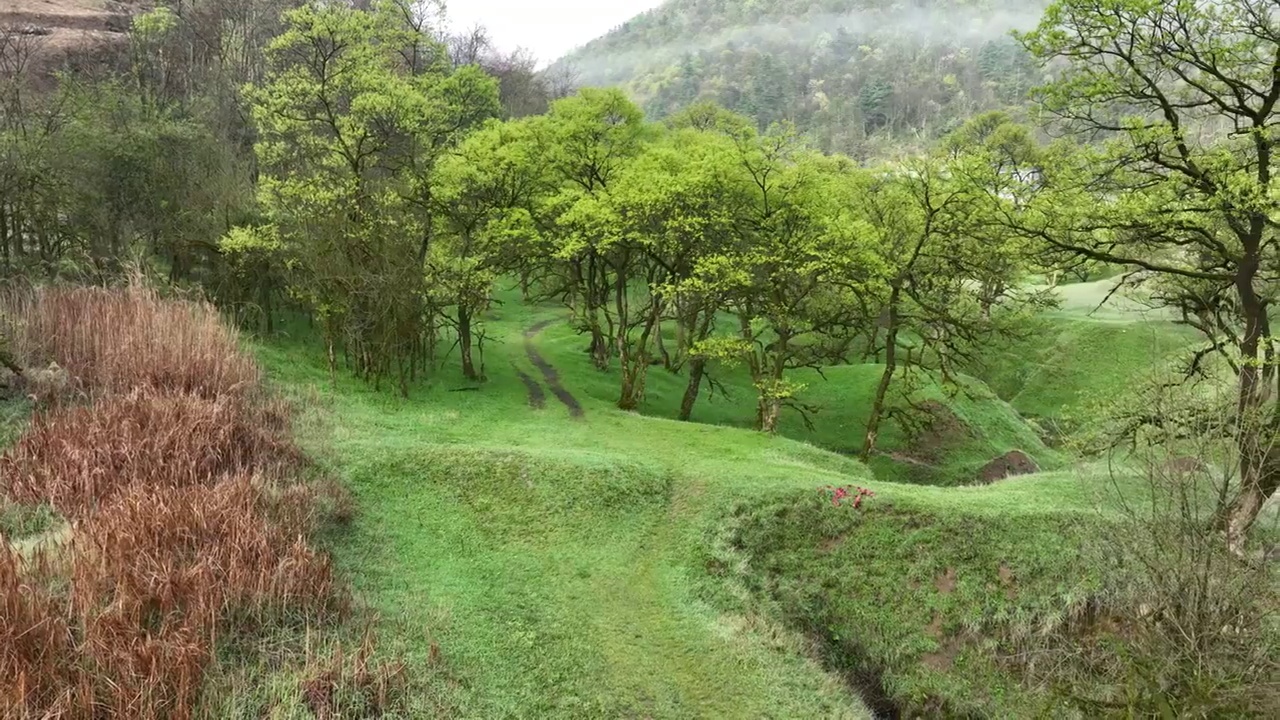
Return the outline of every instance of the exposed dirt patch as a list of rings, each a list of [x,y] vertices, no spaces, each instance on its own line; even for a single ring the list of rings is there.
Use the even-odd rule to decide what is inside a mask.
[[[949,594],[955,590],[957,577],[957,572],[955,568],[948,568],[946,571],[940,574],[935,578],[934,583],[935,589],[940,593],[945,594]]]
[[[825,539],[819,544],[818,549],[820,553],[830,553],[842,545],[846,540],[848,536],[842,535]]]
[[[526,388],[528,397],[528,403],[531,408],[538,409],[542,409],[545,405],[545,392],[535,379],[517,368],[516,372],[519,378]]]
[[[939,648],[933,652],[927,653],[921,656],[921,662],[925,667],[940,672],[948,672],[953,668],[955,660],[966,646],[966,634],[962,632],[956,635],[948,636],[944,628],[943,616],[935,611],[932,621],[925,628],[925,634],[936,640]],[[940,716],[949,716],[945,712]]]
[[[1209,467],[1205,461],[1198,457],[1184,456],[1172,458],[1164,463],[1163,469],[1168,474],[1176,476],[1190,476],[1204,473],[1208,471]]]
[[[948,449],[970,434],[969,428],[951,409],[939,402],[932,400],[926,400],[915,407],[923,419],[919,425],[908,429],[910,440],[904,452],[894,454],[894,460],[920,466],[929,466],[937,464],[943,460]]]
[[[1000,457],[993,460],[978,471],[978,479],[981,484],[988,484],[1011,477],[1030,474],[1038,472],[1040,468],[1031,458],[1021,451],[1013,450]]]
[[[929,625],[926,626],[925,631],[929,636],[940,640],[943,636],[943,619],[940,613],[935,613],[933,618]]]
[[[1003,563],[999,566],[998,573],[1001,580],[1002,584],[1011,585],[1014,583],[1015,576],[1011,568]]]
[[[28,70],[34,72],[38,83],[47,82],[49,73],[82,54],[88,62],[108,49],[124,47],[133,14],[144,9],[141,4],[132,0],[117,2],[106,0],[6,0],[0,4],[0,36],[12,51],[18,51],[26,57]]]
[[[1005,563],[1001,563],[998,569],[998,576],[1003,587],[1007,598],[1011,600],[1015,599],[1017,595],[1017,591],[1016,576],[1012,569]]]
[[[953,668],[955,659],[960,653],[963,648],[963,642],[958,638],[950,638],[941,641],[937,651],[923,655],[921,661],[926,667],[939,672],[948,672]]]
[[[524,345],[526,353],[530,361],[539,371],[548,387],[558,400],[567,407],[572,417],[579,418],[584,415],[583,408],[576,398],[563,387],[557,371],[541,356],[533,342],[533,338],[556,320],[552,319],[540,322],[524,330]]]
[[[897,462],[916,467],[930,469],[936,469],[936,465],[904,453],[903,452],[877,452],[876,454],[889,458]]]

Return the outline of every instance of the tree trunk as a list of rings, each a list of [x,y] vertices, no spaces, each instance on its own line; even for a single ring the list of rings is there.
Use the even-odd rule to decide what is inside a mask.
[[[704,376],[706,362],[705,358],[695,357],[690,362],[689,381],[682,399],[679,417],[679,421],[689,421],[695,404],[699,395],[700,387]]]
[[[1270,452],[1259,468],[1249,473],[1247,477],[1241,476],[1242,487],[1227,509],[1226,535],[1229,549],[1237,555],[1243,555],[1247,536],[1265,504],[1280,486],[1280,457],[1276,457],[1276,453]]]
[[[593,366],[597,369],[602,371],[608,369],[608,361],[610,354],[608,346],[609,344],[599,326],[593,321],[590,331],[591,335],[591,342],[588,349],[592,359]]]
[[[789,349],[790,335],[780,332],[774,344],[773,361],[768,378],[764,384],[757,382],[759,390],[758,425],[761,431],[770,434],[776,433],[783,403],[782,386]]]
[[[1269,334],[1269,324],[1264,303],[1257,296],[1253,283],[1260,266],[1257,239],[1261,237],[1261,221],[1257,221],[1256,231],[1245,244],[1245,254],[1239,267],[1235,283],[1245,324],[1240,346],[1242,360],[1238,381],[1237,420],[1237,444],[1240,466],[1240,488],[1224,514],[1227,545],[1236,554],[1243,552],[1247,534],[1267,500],[1276,490],[1280,461],[1271,447],[1271,439],[1264,430],[1271,425],[1261,418],[1263,398],[1267,391],[1261,387],[1262,374],[1258,366],[1260,345]]]
[[[624,410],[635,410],[644,394],[645,382],[649,365],[650,355],[648,351],[651,337],[660,320],[663,304],[656,299],[651,302],[651,308],[640,337],[633,347],[628,341],[625,325],[620,325],[618,342],[622,379],[622,385],[618,407]]]
[[[758,407],[758,420],[759,428],[762,432],[770,434],[776,433],[777,426],[780,415],[782,399],[770,394],[760,396]]]
[[[900,296],[900,290],[895,288],[891,294],[887,322],[888,326],[886,336],[885,368],[877,388],[867,423],[861,457],[864,462],[868,461],[875,448],[888,390],[897,365],[896,342],[898,331],[898,320],[897,303]]]
[[[665,345],[662,331],[661,322],[659,322],[655,336],[657,351],[661,358],[664,369],[668,371],[673,371],[673,365],[672,358]]]
[[[333,335],[331,331],[326,331],[326,344],[328,367],[331,383],[335,388],[337,384],[336,377],[337,364]]]
[[[473,363],[472,352],[471,313],[460,304],[457,313],[457,320],[463,376],[469,380],[477,380],[477,375]]]
[[[622,374],[620,398],[617,403],[618,408],[625,411],[634,411],[637,407],[638,403],[635,390],[637,377],[637,373],[632,371],[631,365],[624,358],[622,365]]]

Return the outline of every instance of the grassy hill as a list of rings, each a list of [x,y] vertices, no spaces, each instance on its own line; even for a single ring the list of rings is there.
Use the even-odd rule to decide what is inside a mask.
[[[779,120],[792,120],[825,150],[845,152],[857,157],[873,154],[890,146],[934,137],[979,111],[1020,105],[1040,75],[1007,32],[1034,26],[1046,2],[1018,3],[1001,0],[933,0],[907,4],[878,0],[787,0],[766,3],[735,0],[670,0],[563,58],[557,66],[574,68],[585,85],[621,85],[640,99],[650,115],[660,117],[704,98],[756,119],[762,127]]]
[[[485,384],[467,383],[451,365],[403,399],[339,375],[334,385],[308,331],[256,345],[274,383],[311,410],[299,431],[307,452],[355,493],[358,512],[349,525],[327,525],[323,540],[361,601],[380,616],[382,651],[409,663],[401,717],[731,717],[1058,716],[1068,712],[1043,685],[1025,683],[1010,655],[1021,639],[1066,626],[1087,613],[1104,585],[1101,570],[1081,552],[1084,538],[1100,535],[1111,475],[1044,446],[1014,407],[1034,399],[1050,412],[1069,403],[1067,388],[1083,394],[1113,391],[1144,368],[1140,341],[1117,353],[1118,331],[1188,340],[1168,325],[1089,320],[1066,309],[1043,320],[1050,344],[1008,348],[1010,370],[1021,352],[1048,374],[1077,365],[1091,371],[1065,375],[1056,401],[1049,380],[991,374],[992,387],[1013,397],[1007,404],[975,377],[960,396],[926,384],[917,393],[945,412],[955,431],[930,447],[932,464],[922,472],[920,437],[900,431],[884,433],[885,454],[868,467],[850,457],[878,370],[874,364],[832,368],[813,378],[804,400],[821,408],[813,428],[791,416],[774,438],[748,430],[753,401],[745,378],[731,368],[717,370],[728,394],[700,404],[693,423],[670,421],[683,381],[655,367],[644,414],[619,412],[612,404],[615,378],[592,368],[557,308],[526,306],[512,295],[489,316]],[[252,683],[237,670],[212,678],[241,693],[214,692],[221,716],[240,717],[265,707],[308,707],[297,694],[315,681],[265,663]],[[973,486],[972,466],[1009,448],[1023,449],[1054,470]],[[0,533],[19,546],[55,521],[32,507],[0,507]],[[27,402],[0,403],[0,438],[11,438],[24,422]],[[832,502],[831,487],[870,488],[860,506]]]
[[[431,683],[419,712],[464,717],[869,717],[872,711],[971,712],[1009,716],[1044,708],[1047,699],[991,660],[993,649],[1011,628],[1057,616],[1088,593],[1096,579],[1084,568],[1069,568],[1074,536],[1093,518],[1102,477],[1065,469],[967,489],[894,482],[914,479],[892,460],[869,468],[837,451],[851,448],[875,366],[842,367],[813,382],[813,399],[824,406],[816,431],[791,418],[776,438],[741,428],[751,417],[751,399],[740,378],[724,375],[731,396],[700,404],[693,424],[669,420],[682,381],[654,367],[644,416],[612,408],[613,378],[590,368],[579,338],[557,321],[530,338],[524,332],[560,311],[506,302],[489,319],[485,363],[488,381],[476,389],[450,367],[405,401],[341,378],[333,392],[317,351],[302,340],[261,345],[259,355],[282,385],[319,405],[306,442],[325,466],[353,488],[361,510],[351,528],[330,538],[340,566],[375,610],[402,631],[401,652],[421,663],[441,655],[448,670]],[[967,428],[959,442],[939,448],[941,469],[959,472],[1009,446],[1027,449],[1052,465],[1066,460],[1043,446],[1011,407],[989,394],[942,401]],[[859,509],[832,506],[826,486],[865,486],[877,493]],[[886,434],[886,452],[910,447],[905,437]]]
[[[1149,309],[1139,301],[1123,295],[1110,295],[1115,279],[1060,286],[1057,290],[1061,302],[1057,310],[1033,321],[1020,338],[987,349],[969,371],[986,382],[997,395],[1008,402],[1020,414],[1040,424],[1048,434],[1055,435],[1079,426],[1099,404],[1124,397],[1162,368],[1170,366],[1203,341],[1193,329],[1174,324],[1164,311]]]

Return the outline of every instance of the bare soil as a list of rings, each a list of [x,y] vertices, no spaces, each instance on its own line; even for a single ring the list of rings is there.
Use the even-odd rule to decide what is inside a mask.
[[[945,572],[940,574],[935,578],[934,585],[938,592],[944,594],[949,594],[954,591],[956,586],[957,572],[955,568],[948,568]]]
[[[528,394],[528,403],[531,408],[538,409],[542,409],[545,405],[545,392],[539,383],[531,376],[517,368],[516,372],[519,378],[525,386]]]
[[[919,404],[918,408],[928,419],[914,432],[905,451],[894,454],[894,459],[903,462],[918,466],[934,466],[943,460],[948,449],[969,435],[969,428],[950,408],[936,401],[928,400]]]
[[[557,371],[545,359],[539,352],[533,342],[533,338],[557,320],[553,319],[540,322],[526,329],[524,333],[524,345],[526,353],[530,361],[541,373],[544,381],[555,397],[566,406],[571,416],[575,418],[581,418],[584,414],[584,410],[578,400],[568,391],[563,386]]]
[[[133,14],[145,9],[135,0],[113,2],[109,0],[0,0],[0,44],[16,42],[29,57],[29,67],[39,78],[56,69],[70,58],[79,54],[95,55],[105,48],[119,47],[125,42]]]
[[[1031,458],[1021,451],[1013,450],[1000,457],[993,460],[978,471],[978,481],[982,484],[990,484],[1007,478],[1035,473],[1039,471],[1039,467]]]

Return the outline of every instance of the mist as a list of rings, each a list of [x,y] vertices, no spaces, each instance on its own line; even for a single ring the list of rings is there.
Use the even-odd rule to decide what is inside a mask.
[[[738,47],[757,45],[804,45],[832,38],[842,29],[857,37],[897,38],[927,45],[962,45],[1007,36],[1011,31],[1033,29],[1042,17],[1043,5],[1032,0],[1032,7],[1008,8],[981,12],[971,8],[926,9],[917,7],[873,11],[861,10],[842,13],[827,13],[720,30],[710,35],[643,49],[612,51],[613,39],[605,38],[592,42],[568,56],[584,84],[617,82],[644,70],[668,65],[685,54],[722,49],[731,45]]]

